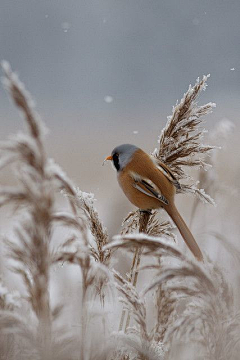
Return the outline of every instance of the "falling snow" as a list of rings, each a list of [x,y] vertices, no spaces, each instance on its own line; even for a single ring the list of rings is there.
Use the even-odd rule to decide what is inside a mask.
[[[109,95],[108,95],[104,97],[104,101],[107,103],[112,103],[113,101],[113,97]]]
[[[64,32],[69,32],[67,31],[71,28],[71,24],[67,22],[62,22],[61,24],[61,28],[62,28]]]

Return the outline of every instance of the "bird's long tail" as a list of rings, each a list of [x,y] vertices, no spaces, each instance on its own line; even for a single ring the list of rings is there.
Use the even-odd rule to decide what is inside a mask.
[[[171,204],[168,209],[167,205],[165,208],[167,212],[174,222],[179,230],[186,244],[195,257],[200,261],[203,261],[203,256],[201,251],[191,232],[182,218],[174,204]]]

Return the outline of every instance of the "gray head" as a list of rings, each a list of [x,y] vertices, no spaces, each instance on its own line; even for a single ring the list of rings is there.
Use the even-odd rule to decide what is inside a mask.
[[[139,148],[134,145],[128,144],[124,144],[114,148],[111,154],[113,163],[117,171],[121,171],[130,161],[133,155]]]

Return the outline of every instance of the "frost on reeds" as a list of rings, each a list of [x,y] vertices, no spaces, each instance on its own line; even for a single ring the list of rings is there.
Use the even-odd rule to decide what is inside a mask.
[[[76,205],[77,193],[69,180],[57,165],[46,156],[43,143],[44,136],[46,131],[40,118],[35,111],[33,101],[23,85],[8,64],[3,62],[4,77],[3,82],[10,96],[16,105],[21,111],[28,126],[27,133],[21,133],[0,144],[1,156],[1,168],[11,163],[14,175],[17,180],[17,185],[10,187],[0,187],[0,206],[12,205],[18,214],[13,230],[14,236],[5,240],[8,248],[8,256],[13,261],[12,270],[22,277],[26,292],[24,296],[35,315],[37,325],[31,327],[25,318],[5,311],[0,313],[0,329],[7,334],[14,326],[14,333],[26,340],[20,350],[26,352],[31,359],[34,353],[37,358],[44,360],[69,358],[70,347],[73,358],[81,353],[81,359],[85,359],[85,338],[87,313],[86,298],[88,288],[92,286],[97,273],[99,278],[107,276],[92,260],[87,230],[87,223],[78,213]],[[60,331],[55,324],[61,313],[61,304],[55,308],[51,308],[49,291],[50,269],[56,262],[67,262],[79,265],[82,273],[82,317],[81,340],[75,342],[73,347],[73,335],[65,329]],[[72,230],[72,235],[63,244],[62,249],[54,249],[51,242],[53,234],[58,225]],[[57,211],[56,196],[61,190],[69,194],[68,198],[72,209],[71,213]],[[67,251],[70,244],[75,246],[74,251]]]
[[[132,308],[132,313],[139,330],[128,328],[129,336],[126,344],[131,348],[137,350],[139,355],[144,354],[144,359],[175,359],[173,354],[175,346],[180,342],[195,345],[195,355],[199,352],[201,359],[237,359],[240,324],[239,312],[234,308],[232,290],[217,266],[213,266],[210,261],[204,266],[195,261],[189,260],[186,255],[179,251],[175,245],[171,245],[167,240],[142,234],[134,235],[129,234],[122,236],[117,236],[107,248],[122,248],[133,253],[136,248],[142,247],[142,256],[152,260],[150,264],[143,266],[142,271],[154,270],[155,274],[149,284],[138,295],[134,287],[117,274],[114,275],[119,282],[118,288],[124,296],[122,300],[126,307]],[[157,305],[157,312],[154,316],[154,322],[149,330],[145,302],[149,293],[154,293],[155,289],[161,292],[160,300]],[[156,346],[158,340],[158,349],[162,348],[162,354],[157,357],[151,349],[151,354],[146,351]],[[167,313],[165,318],[164,303],[167,299]],[[175,258],[175,263],[168,260]],[[151,307],[151,312],[156,310]],[[179,306],[183,308],[180,312]],[[167,291],[168,295],[164,298]]]
[[[201,106],[198,106],[197,99],[201,91],[206,90],[207,82],[209,76],[203,76],[202,80],[197,79],[196,83],[193,87],[190,85],[188,90],[184,95],[180,102],[173,108],[172,115],[168,117],[168,121],[159,138],[159,149],[155,149],[153,154],[156,158],[169,166],[178,180],[183,180],[189,177],[184,168],[188,167],[208,168],[208,164],[206,161],[206,154],[209,154],[214,147],[215,146],[203,144],[205,129],[201,127],[203,121],[203,117],[212,112],[212,110],[216,105],[211,102]],[[181,186],[178,192],[188,192],[196,195],[205,202],[214,203],[210,196],[206,195],[204,189],[199,189],[194,183],[190,185],[181,183]]]
[[[76,187],[74,196],[68,193],[66,195],[71,198],[78,209],[83,211],[86,217],[91,232],[93,236],[95,241],[96,247],[91,246],[91,251],[93,256],[95,260],[101,263],[105,263],[110,257],[110,252],[103,251],[103,247],[108,243],[108,233],[106,228],[101,221],[98,213],[94,206],[94,200],[95,202],[94,194],[81,191],[78,187],[77,189]]]
[[[46,155],[43,142],[46,129],[35,109],[29,94],[7,63],[3,63],[4,75],[4,84],[11,98],[22,113],[27,125],[27,132],[18,134],[0,143],[0,169],[10,164],[17,184],[13,186],[0,187],[0,206],[12,205],[15,220],[11,235],[5,236],[6,249],[12,271],[22,278],[23,288],[17,297],[0,282],[0,358],[6,360],[55,360],[173,360],[183,358],[221,360],[231,359],[237,360],[239,351],[239,314],[234,305],[231,288],[219,268],[206,259],[204,264],[200,264],[179,250],[169,222],[157,219],[157,213],[142,214],[138,211],[130,213],[124,221],[122,232],[111,241],[95,207],[93,194],[84,192],[74,186],[58,165]],[[185,172],[187,167],[206,167],[207,156],[214,147],[202,144],[204,130],[199,128],[203,116],[210,112],[214,104],[198,106],[196,100],[201,90],[205,89],[207,76],[190,88],[174,109],[159,139],[160,147],[153,154],[157,160],[166,163],[171,169],[180,183],[179,192],[189,192],[212,204],[210,197],[197,187]],[[64,302],[53,300],[50,283],[53,268],[57,273],[63,268],[66,272],[73,267],[79,271],[79,288],[75,289],[69,301],[73,309],[74,325],[66,316]],[[126,277],[113,269],[118,250],[134,255],[133,265]],[[57,199],[60,193],[64,194],[65,200],[69,202],[70,211],[60,211]],[[194,347],[194,352],[181,357],[181,348],[183,344]],[[61,232],[61,242],[56,246],[54,236],[58,228],[67,230]],[[66,291],[60,278],[57,285],[62,293]],[[137,287],[137,273],[144,275]],[[120,300],[124,307],[122,317]],[[71,298],[77,299],[77,305]],[[140,255],[143,260],[140,265]]]

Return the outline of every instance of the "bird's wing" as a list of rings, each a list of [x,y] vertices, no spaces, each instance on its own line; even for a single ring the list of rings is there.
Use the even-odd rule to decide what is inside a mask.
[[[143,193],[148,196],[152,197],[158,200],[164,204],[168,206],[169,202],[164,195],[162,195],[160,191],[157,187],[151,180],[143,178],[138,174],[134,173],[132,173],[132,176],[134,180],[133,186],[139,191]]]
[[[159,171],[161,171],[168,179],[178,190],[181,189],[181,185],[180,184],[176,178],[173,173],[169,168],[168,166],[163,163],[159,161],[154,158],[153,160]]]

